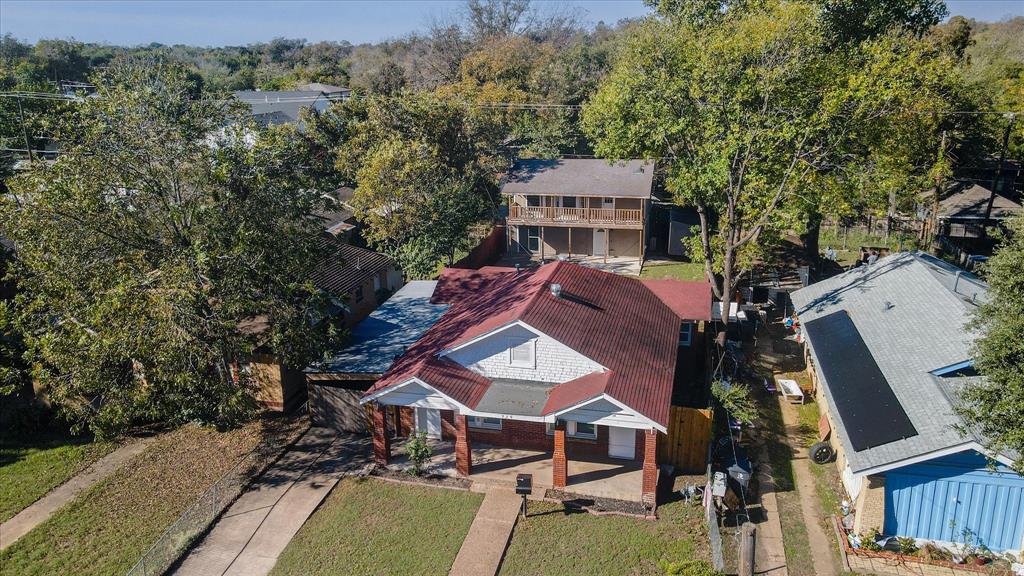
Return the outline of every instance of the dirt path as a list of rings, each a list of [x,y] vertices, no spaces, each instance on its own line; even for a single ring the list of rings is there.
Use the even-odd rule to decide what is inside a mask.
[[[792,463],[797,491],[800,497],[801,509],[815,571],[818,576],[837,576],[838,573],[834,564],[832,551],[834,544],[822,525],[822,519],[825,515],[821,509],[817,496],[815,481],[809,468],[808,451],[798,432],[799,428],[799,416],[795,407],[779,397],[778,400],[787,432],[786,440],[793,452]]]
[[[7,548],[35,527],[47,519],[72,500],[80,493],[107,477],[123,464],[141,453],[152,442],[154,438],[143,438],[132,441],[108,454],[48,493],[7,521],[0,525],[0,550]]]

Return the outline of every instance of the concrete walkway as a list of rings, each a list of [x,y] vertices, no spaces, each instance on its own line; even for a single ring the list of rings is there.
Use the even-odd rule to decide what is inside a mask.
[[[494,487],[488,489],[450,571],[449,576],[492,576],[496,574],[520,510],[521,496],[515,494],[513,489],[506,487],[499,488]]]
[[[342,476],[348,473],[363,473],[370,464],[370,439],[363,437],[344,435],[322,428],[312,428],[262,476],[254,482],[222,516],[206,535],[170,573],[179,575],[206,576],[236,574],[250,576],[269,574],[281,552]]]
[[[106,455],[20,512],[12,518],[0,525],[0,550],[7,548],[35,527],[46,520],[53,514],[72,500],[80,493],[108,476],[127,461],[142,453],[154,438],[143,438],[134,440]]]
[[[809,457],[807,448],[798,436],[791,432],[786,438],[793,452],[793,461],[794,478],[800,498],[802,516],[806,529],[816,576],[837,576],[837,571],[833,558],[833,547],[837,545],[826,532],[823,522],[825,515],[820,508],[815,481],[809,469]],[[799,430],[799,415],[795,406],[779,397],[778,401],[780,405],[784,423],[787,431]]]

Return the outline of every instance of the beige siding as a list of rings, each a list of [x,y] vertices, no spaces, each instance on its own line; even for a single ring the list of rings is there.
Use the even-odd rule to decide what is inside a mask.
[[[643,232],[640,230],[627,230],[609,229],[609,256],[620,256],[639,257]]]

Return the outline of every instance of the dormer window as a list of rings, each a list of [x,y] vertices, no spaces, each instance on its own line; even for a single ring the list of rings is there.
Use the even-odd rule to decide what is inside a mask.
[[[514,367],[531,368],[535,368],[535,339],[509,339],[509,365]]]

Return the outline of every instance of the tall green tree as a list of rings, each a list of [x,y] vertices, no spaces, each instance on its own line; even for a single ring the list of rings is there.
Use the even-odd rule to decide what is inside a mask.
[[[966,423],[963,432],[978,432],[993,452],[1005,454],[1024,454],[1024,216],[1018,215],[1010,221],[1007,235],[993,256],[985,265],[985,277],[989,285],[989,299],[978,308],[973,325],[980,335],[975,344],[975,367],[986,379],[973,381],[961,393],[962,402],[956,408]],[[1024,473],[1024,461],[1018,457],[1014,468]]]
[[[357,216],[365,225],[364,234],[371,246],[397,258],[407,276],[431,277],[440,262],[452,263],[457,251],[466,248],[471,225],[486,215],[488,208],[495,208],[496,174],[505,162],[496,152],[501,134],[495,124],[473,115],[467,106],[454,99],[426,93],[407,93],[396,97],[377,96],[336,106],[329,112],[331,131],[337,142],[337,168],[346,180],[356,187],[352,202],[357,210]]]
[[[35,378],[68,419],[101,435],[110,435],[139,420],[232,422],[245,417],[251,404],[249,381],[233,378],[233,366],[261,345],[273,349],[287,366],[301,366],[320,353],[336,333],[326,318],[330,301],[307,280],[327,251],[319,224],[309,215],[322,208],[323,198],[304,170],[310,155],[298,139],[250,123],[244,113],[221,100],[203,100],[194,76],[181,66],[153,60],[121,60],[94,78],[100,97],[84,99],[53,125],[61,147],[55,163],[39,163],[9,182],[13,196],[0,200],[0,227],[19,247],[13,268],[20,290],[8,312],[24,338]]]
[[[889,175],[908,163],[893,161],[909,153],[905,145],[917,137],[915,146],[932,151],[937,132],[923,111],[944,108],[943,92],[924,81],[947,70],[948,61],[930,56],[914,37],[895,31],[854,51],[835,51],[825,33],[820,6],[808,2],[737,2],[734,10],[707,16],[651,20],[633,34],[612,70],[584,111],[584,128],[595,141],[597,154],[610,158],[643,157],[657,159],[666,170],[666,187],[677,203],[697,208],[701,226],[690,251],[703,264],[716,296],[728,306],[740,275],[784,231],[802,228],[808,210],[848,200],[858,188],[852,183],[872,154]],[[930,68],[907,75],[907,67],[927,61]],[[900,127],[894,136],[886,127]]]

